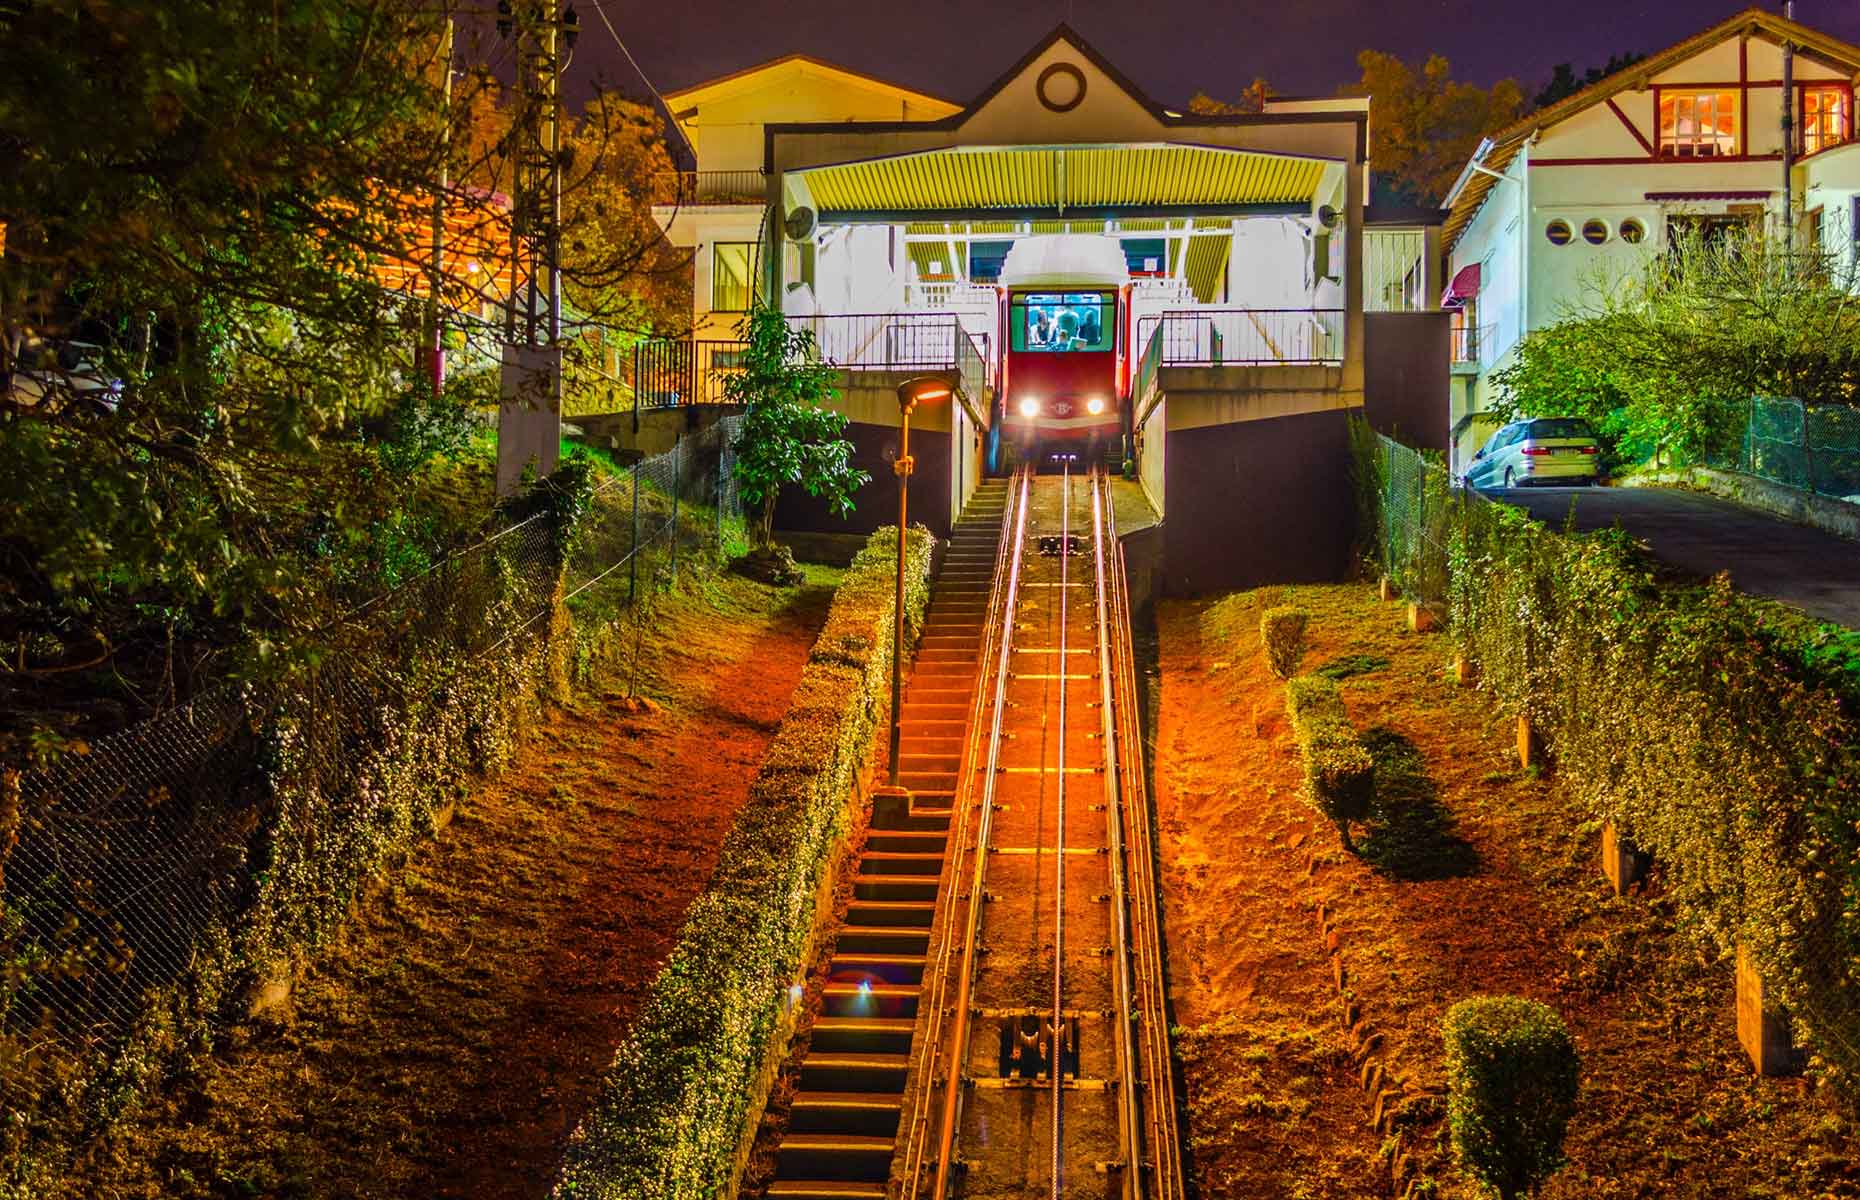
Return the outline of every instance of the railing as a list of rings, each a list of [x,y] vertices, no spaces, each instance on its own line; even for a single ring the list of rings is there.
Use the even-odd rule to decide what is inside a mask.
[[[1160,337],[1160,366],[1285,365],[1340,365],[1343,359],[1345,314],[1342,309],[1206,309],[1164,313],[1140,323],[1137,344],[1147,348],[1153,337]]]
[[[760,204],[766,202],[766,176],[759,170],[701,171],[660,173],[654,180],[653,203],[663,205],[741,204]]]
[[[1482,348],[1490,345],[1495,331],[1495,326],[1463,326],[1452,329],[1452,362],[1456,364],[1476,364],[1481,362]]]
[[[882,314],[838,314],[788,317],[789,326],[812,331],[821,361],[848,369],[951,369],[957,365],[958,343],[965,340],[958,316],[948,313],[890,313]]]
[[[723,381],[739,370],[745,343],[738,341],[653,340],[639,343],[635,348],[634,379],[635,413],[694,404],[724,403]]]

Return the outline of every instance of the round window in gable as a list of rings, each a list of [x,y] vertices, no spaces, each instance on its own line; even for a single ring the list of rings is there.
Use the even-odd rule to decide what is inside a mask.
[[[1631,244],[1639,244],[1645,239],[1645,227],[1639,220],[1630,218],[1621,222],[1619,229],[1619,235],[1624,242]]]
[[[1546,229],[1546,236],[1551,243],[1558,246],[1567,245],[1572,239],[1572,233],[1571,228],[1567,222],[1559,219],[1550,222]]]
[[[1600,245],[1605,243],[1611,234],[1607,223],[1599,219],[1590,219],[1583,224],[1582,233],[1584,240],[1593,245]]]

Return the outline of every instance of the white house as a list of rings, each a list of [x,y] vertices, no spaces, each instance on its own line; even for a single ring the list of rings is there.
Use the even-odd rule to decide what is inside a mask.
[[[1854,142],[1853,85],[1860,72],[1860,48],[1754,7],[1493,134],[1479,147],[1447,197],[1448,286],[1442,303],[1456,313],[1450,411],[1456,453],[1470,454],[1495,426],[1481,417],[1493,400],[1492,374],[1509,360],[1523,334],[1557,323],[1666,246],[1675,232],[1690,224],[1784,220],[1784,46],[1792,46],[1794,150],[1788,173],[1791,218],[1804,238],[1852,258],[1860,225],[1855,218],[1860,186],[1860,145]]]

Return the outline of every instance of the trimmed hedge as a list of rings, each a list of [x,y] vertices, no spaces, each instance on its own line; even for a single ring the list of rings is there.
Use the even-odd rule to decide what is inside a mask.
[[[1463,1167],[1506,1200],[1535,1192],[1563,1163],[1562,1144],[1579,1093],[1580,1061],[1574,1041],[1559,1014],[1541,1003],[1511,995],[1467,998],[1451,1007],[1443,1022],[1449,1122],[1455,1153]]]
[[[559,1197],[707,1197],[735,1194],[740,1140],[752,1124],[776,1038],[785,1032],[789,990],[804,968],[816,923],[816,899],[843,846],[850,799],[866,766],[890,684],[896,527],[875,532],[844,578],[786,714],[704,892],[694,901],[673,952],[649,992],[631,1035],[616,1056],[593,1108],[572,1136],[554,1194]],[[910,538],[905,603],[908,632],[914,634],[926,606],[933,537],[919,525]]]
[[[1286,688],[1287,709],[1305,766],[1307,798],[1321,813],[1336,824],[1345,847],[1353,847],[1348,824],[1368,818],[1374,797],[1374,758],[1350,722],[1335,681],[1320,675],[1303,675],[1288,681]]]
[[[1280,679],[1288,679],[1294,676],[1305,651],[1305,633],[1309,618],[1308,610],[1291,606],[1281,606],[1264,610],[1260,623],[1260,637],[1267,654],[1269,666]]]
[[[1684,929],[1727,958],[1741,941],[1832,1076],[1860,1077],[1860,693],[1854,635],[1737,593],[1723,577],[1701,586],[1658,581],[1653,564],[1618,532],[1582,536],[1554,534],[1512,508],[1450,493],[1444,471],[1432,472],[1430,512],[1445,519],[1451,630],[1462,654],[1479,666],[1480,681],[1508,710],[1529,716],[1550,758],[1590,818],[1610,818],[1621,833],[1660,859]]]

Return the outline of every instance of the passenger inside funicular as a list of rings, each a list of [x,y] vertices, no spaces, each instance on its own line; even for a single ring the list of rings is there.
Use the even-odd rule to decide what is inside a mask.
[[[1105,336],[1105,322],[1102,310],[1108,299],[1101,293],[1054,293],[1027,297],[1022,337],[1016,349],[1051,351],[1098,351],[1110,349]]]

